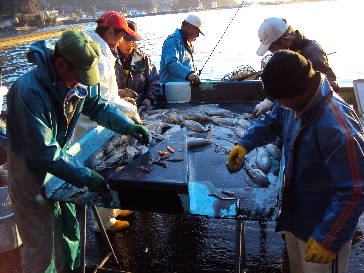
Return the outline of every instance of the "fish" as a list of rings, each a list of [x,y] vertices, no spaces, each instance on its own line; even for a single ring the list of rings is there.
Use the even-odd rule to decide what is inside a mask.
[[[234,117],[234,113],[231,112],[227,110],[216,108],[217,109],[211,108],[209,109],[207,109],[203,112],[209,116],[218,116],[228,118]]]
[[[271,159],[269,154],[265,147],[259,147],[257,153],[256,160],[256,164],[259,169],[266,173],[268,172],[271,166]]]
[[[199,138],[188,137],[187,139],[187,143],[188,149],[200,147],[206,146],[211,144],[212,142],[213,141],[209,139]]]
[[[171,147],[170,146],[166,146],[166,149],[171,153],[175,153],[174,149]]]
[[[170,112],[165,113],[161,115],[162,120],[167,123],[176,124],[181,124],[183,122],[181,118],[178,113],[174,111],[170,111]]]
[[[208,116],[197,112],[190,112],[192,113],[188,113],[184,114],[184,119],[187,120],[193,120],[199,122],[207,122],[211,121],[211,117]]]
[[[206,132],[209,131],[205,129],[201,124],[196,121],[190,120],[185,120],[183,123],[184,126],[189,129],[193,131],[200,132]]]
[[[167,159],[169,160],[167,161],[173,162],[177,162],[184,161],[184,158],[176,157],[174,158]]]
[[[165,162],[159,160],[155,161],[154,161],[151,163],[159,166],[162,166],[163,168],[167,168],[168,166],[169,165]]]
[[[251,126],[251,123],[248,121],[244,119],[240,119],[240,120],[236,122],[236,126],[237,125],[243,129],[246,130]]]
[[[264,146],[270,155],[272,159],[276,160],[280,159],[281,155],[281,151],[280,150],[276,145],[272,144],[268,144]]]
[[[268,187],[270,184],[266,175],[262,170],[258,169],[248,168],[247,171],[253,182],[259,186],[260,187]]]
[[[217,125],[231,126],[235,126],[236,124],[236,122],[223,118],[213,117],[212,119],[211,117],[211,122]]]

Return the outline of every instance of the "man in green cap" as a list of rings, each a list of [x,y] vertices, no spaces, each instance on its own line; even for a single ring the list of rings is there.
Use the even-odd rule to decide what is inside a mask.
[[[87,186],[90,191],[97,192],[107,191],[108,187],[103,177],[85,166],[75,158],[65,153],[78,118],[81,112],[100,124],[118,133],[131,135],[145,145],[149,140],[149,133],[143,126],[137,125],[114,106],[106,102],[99,94],[98,88],[99,74],[97,65],[100,52],[99,44],[92,41],[83,31],[66,31],[56,43],[54,51],[46,47],[45,41],[37,42],[31,45],[28,59],[38,66],[19,78],[11,88],[7,97],[8,107],[8,122],[7,127],[9,188],[16,221],[23,242],[22,253],[22,273],[61,272],[76,272],[80,265],[78,245],[80,237],[74,204],[46,200],[43,191],[46,174],[50,173],[77,187]]]

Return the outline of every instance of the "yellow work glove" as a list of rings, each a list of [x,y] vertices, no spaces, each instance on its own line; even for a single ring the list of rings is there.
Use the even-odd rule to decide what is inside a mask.
[[[336,254],[329,250],[325,248],[319,243],[314,239],[310,237],[307,243],[305,260],[309,262],[322,263],[327,264],[333,261],[336,256]]]
[[[229,170],[229,171],[234,172],[238,171],[241,168],[244,156],[247,154],[247,151],[245,147],[239,144],[236,144],[235,146],[230,152],[228,156],[228,159],[227,166]]]

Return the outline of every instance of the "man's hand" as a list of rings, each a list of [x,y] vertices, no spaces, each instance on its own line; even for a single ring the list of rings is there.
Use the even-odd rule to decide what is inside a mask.
[[[132,98],[136,98],[138,95],[138,93],[131,89],[127,88],[123,89],[119,89],[118,92],[119,96],[122,98],[128,97]]]
[[[187,78],[188,81],[190,81],[191,85],[196,87],[196,86],[200,85],[201,81],[199,76],[193,72],[194,73],[190,73]]]
[[[325,248],[319,243],[314,239],[310,237],[307,243],[305,260],[309,262],[322,263],[327,264],[331,262],[335,259],[336,255],[336,254],[329,250]]]
[[[228,156],[228,161],[227,166],[230,172],[235,172],[239,170],[241,168],[243,159],[244,157],[247,153],[247,151],[245,147],[239,144],[237,144],[230,152]]]
[[[141,106],[145,106],[146,111],[147,110],[150,110],[152,108],[152,104],[150,100],[148,99],[144,99],[142,103],[141,102]]]
[[[271,109],[273,102],[267,99],[265,99],[265,100],[256,105],[252,113],[254,117],[256,117],[260,115],[265,113]]]
[[[133,98],[129,97],[126,97],[122,98],[122,99],[134,105],[137,105],[136,100]]]
[[[127,128],[127,132],[126,133],[137,139],[141,144],[145,145],[149,143],[150,136],[148,131],[144,126],[140,125],[133,124],[129,124]]]
[[[109,189],[108,185],[105,180],[101,175],[94,171],[92,171],[91,175],[91,179],[90,179],[88,184],[87,185],[88,189],[92,192],[105,191],[109,191]]]

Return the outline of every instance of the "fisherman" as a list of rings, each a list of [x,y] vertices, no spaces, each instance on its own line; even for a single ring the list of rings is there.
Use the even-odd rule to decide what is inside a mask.
[[[67,153],[67,149],[76,123],[81,112],[106,127],[118,133],[131,135],[142,143],[149,143],[149,132],[142,126],[136,124],[113,105],[104,100],[99,94],[99,73],[97,65],[100,54],[100,46],[89,38],[83,31],[65,31],[56,43],[54,51],[46,47],[46,41],[40,41],[32,44],[28,56],[29,60],[38,66],[20,77],[11,88],[7,97],[7,122],[9,190],[16,221],[23,244],[22,249],[22,273],[73,272],[80,266],[80,254],[79,249],[80,229],[74,204],[45,199],[43,190],[48,172],[77,187],[87,186],[91,192],[109,192],[108,186],[103,177]]]
[[[152,63],[148,55],[138,48],[137,42],[133,38],[128,35],[125,37],[115,50],[117,58],[115,69],[116,73],[116,78],[119,90],[119,95],[122,97],[137,98],[134,102],[139,106],[143,106],[150,109],[160,91],[159,75],[157,69]],[[135,22],[128,20],[128,27],[135,32],[137,31],[137,26]]]
[[[99,44],[101,48],[100,56],[98,66],[100,73],[100,89],[102,97],[119,108],[123,112],[130,117],[139,121],[140,119],[137,112],[137,107],[133,105],[130,101],[124,100],[118,95],[119,92],[115,72],[115,67],[116,59],[113,53],[119,43],[123,41],[124,37],[128,36],[130,40],[139,40],[141,39],[140,35],[130,29],[124,16],[116,11],[106,11],[97,21],[97,26],[95,31],[87,32],[91,39]],[[129,222],[115,219],[119,216],[129,216],[133,211],[127,210],[101,208],[97,208],[98,212],[105,227],[109,231],[118,231],[129,226]],[[90,118],[82,114],[76,126],[73,141],[77,141],[78,139],[97,126],[96,122],[92,122]],[[101,231],[95,219],[94,224],[97,231]]]
[[[263,145],[280,137],[283,143],[283,153],[286,160],[282,170],[282,201],[281,212],[278,217],[276,231],[284,231],[291,272],[311,273],[346,272],[350,254],[351,243],[358,220],[364,209],[364,171],[362,167],[364,163],[364,142],[363,129],[357,116],[351,107],[347,104],[335,93],[326,77],[321,72],[315,72],[310,61],[294,51],[282,50],[275,52],[264,69],[262,77],[265,92],[276,101],[273,105],[272,110],[262,119],[257,120],[235,147],[228,154],[228,166],[231,171],[238,171],[245,155],[254,148]]]
[[[201,19],[195,15],[189,15],[182,23],[181,28],[176,30],[173,34],[168,36],[163,45],[160,66],[160,78],[162,83],[171,82],[179,82],[190,81],[192,85],[198,85],[200,82],[200,78],[196,67],[194,63],[193,55],[194,51],[192,43],[198,38],[200,34],[204,35],[201,30]]]
[[[261,43],[257,51],[257,55],[262,56],[268,51],[273,53],[278,50],[285,49],[289,49],[299,53],[311,62],[314,70],[323,73],[329,81],[334,91],[339,93],[340,88],[336,80],[336,77],[329,65],[327,55],[322,48],[316,41],[308,39],[297,30],[293,30],[291,26],[287,24],[286,20],[281,18],[271,17],[272,18],[265,19],[258,31],[258,35]],[[253,115],[258,116],[270,110],[273,103],[270,98],[265,98],[261,103],[257,104],[253,111]]]

